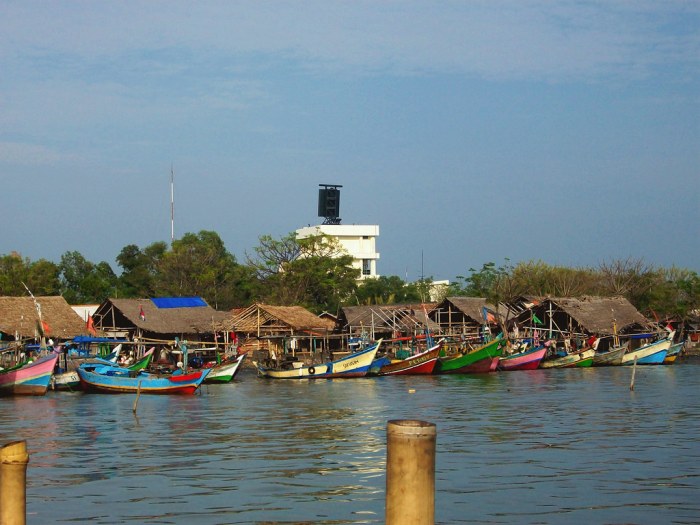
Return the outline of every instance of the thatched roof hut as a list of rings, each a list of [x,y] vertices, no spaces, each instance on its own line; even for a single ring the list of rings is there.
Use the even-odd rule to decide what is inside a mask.
[[[286,350],[288,345],[295,351],[313,351],[324,344],[318,341],[324,341],[334,332],[335,324],[332,320],[320,317],[300,306],[276,306],[257,303],[246,308],[233,311],[233,315],[227,323],[227,327],[243,337],[247,341],[243,345],[243,350],[276,349]]]
[[[256,303],[247,308],[235,312],[230,322],[231,328],[237,332],[260,336],[267,335],[284,336],[299,334],[308,334],[314,332],[320,335],[327,335],[335,329],[335,323],[328,319],[319,317],[301,306],[278,306]]]
[[[656,330],[648,319],[638,312],[634,306],[624,297],[598,297],[587,296],[579,298],[558,298],[550,297],[536,301],[530,310],[524,311],[512,321],[525,330],[525,335],[537,331],[544,336],[562,339],[572,338],[581,342],[593,334],[601,338],[601,346],[597,347],[602,350],[609,346],[615,333],[622,335]]]
[[[0,297],[0,331],[3,335],[3,340],[12,339],[17,335],[21,338],[39,338],[38,319],[38,314],[35,302],[31,297]],[[87,333],[86,325],[62,296],[38,296],[35,301],[40,305],[42,319],[45,323],[44,330],[46,336],[56,340],[66,340]]]
[[[435,303],[428,303],[424,304],[382,305],[371,305],[351,306],[342,308],[338,320],[338,325],[343,332],[352,335],[359,335],[367,332],[372,339],[411,336],[426,329],[432,332],[437,332],[440,328],[430,317],[429,312],[435,307]]]
[[[126,299],[110,298],[101,304],[93,316],[96,329],[110,334],[131,337],[161,338],[170,339],[174,337],[189,338],[212,334],[222,329],[228,317],[228,313],[215,310],[199,297],[186,297],[182,298]]]
[[[485,323],[485,314],[484,309],[486,309],[486,319],[489,325],[495,324],[495,318],[492,314],[498,310],[483,298],[454,296],[446,298],[434,308],[430,315],[433,320],[439,324],[444,334],[469,338],[479,337],[480,331]]]

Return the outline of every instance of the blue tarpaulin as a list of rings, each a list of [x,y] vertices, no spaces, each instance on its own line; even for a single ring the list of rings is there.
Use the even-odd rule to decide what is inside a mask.
[[[152,302],[158,309],[173,308],[207,307],[207,303],[200,297],[163,297],[161,298],[155,298],[151,299]]]

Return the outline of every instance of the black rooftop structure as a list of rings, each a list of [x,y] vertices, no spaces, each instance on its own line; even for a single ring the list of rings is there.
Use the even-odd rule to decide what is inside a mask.
[[[319,190],[318,209],[318,217],[324,217],[323,225],[337,225],[341,223],[341,219],[339,215],[340,197],[340,193],[339,188],[342,188],[342,185],[319,184],[320,188]]]

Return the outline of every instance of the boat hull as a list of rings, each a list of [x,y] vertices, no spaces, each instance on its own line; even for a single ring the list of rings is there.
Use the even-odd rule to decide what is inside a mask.
[[[39,396],[45,395],[48,389],[59,354],[55,353],[16,369],[0,373],[0,396],[24,395]]]
[[[213,383],[228,383],[232,381],[237,374],[245,357],[246,354],[240,354],[233,362],[220,364],[212,367],[210,372],[205,379],[204,382],[208,384]]]
[[[592,348],[578,353],[556,358],[543,360],[540,363],[540,368],[561,368],[584,367],[588,367],[592,366],[595,352]]]
[[[381,340],[376,343],[361,351],[349,355],[335,361],[309,366],[302,366],[298,368],[286,369],[275,369],[262,367],[258,362],[256,365],[259,376],[275,379],[321,379],[344,378],[362,377],[366,376],[370,369],[381,344]]]
[[[80,367],[77,371],[80,378],[81,388],[84,392],[110,394],[132,393],[174,395],[189,395],[194,394],[209,373],[209,369],[199,370],[193,373],[167,376],[163,376],[139,372],[126,375],[108,375],[99,373]]]
[[[621,364],[624,355],[628,348],[628,344],[626,344],[621,346],[615,347],[606,352],[600,353],[596,353],[593,360],[593,366],[617,366]]]
[[[432,374],[438,361],[440,352],[442,348],[442,341],[436,345],[428,349],[421,353],[414,355],[402,360],[394,361],[380,368],[378,375],[382,376],[393,375],[427,375]]]
[[[623,356],[621,364],[624,366],[634,365],[635,360],[638,365],[647,365],[662,364],[671,345],[671,339],[667,338],[659,341],[657,341],[628,352]]]
[[[502,351],[501,345],[503,341],[499,339],[495,339],[479,348],[467,353],[454,357],[444,358],[440,358],[435,367],[435,374],[468,373],[487,373],[495,370],[498,364]]]
[[[684,346],[684,341],[677,343],[670,346],[664,359],[662,364],[673,364],[681,353]]]
[[[534,349],[509,356],[501,357],[501,358],[498,364],[498,369],[503,371],[524,370],[533,370],[538,368],[546,352],[546,348],[544,347],[534,348]]]

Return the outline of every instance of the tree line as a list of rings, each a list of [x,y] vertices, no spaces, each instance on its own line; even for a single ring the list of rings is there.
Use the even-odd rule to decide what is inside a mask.
[[[507,258],[502,265],[487,261],[480,269],[471,268],[448,286],[440,289],[436,298],[432,277],[409,284],[397,276],[384,276],[359,282],[360,271],[352,266],[352,259],[333,238],[321,234],[301,239],[292,233],[277,239],[268,235],[260,236],[258,246],[240,262],[226,249],[217,232],[203,230],[198,233],[188,233],[171,244],[159,241],[142,248],[132,244],[124,247],[116,258],[119,274],[106,262],[93,263],[77,251],[66,251],[57,263],[42,259],[32,261],[16,253],[0,256],[0,296],[24,296],[29,288],[34,295],[62,295],[69,304],[97,304],[108,298],[140,298],[166,296],[200,296],[216,309],[225,310],[258,302],[280,305],[300,305],[318,313],[325,311],[336,314],[342,306],[428,302],[450,296],[484,297],[494,304],[523,295],[564,297],[595,296],[624,296],[641,312],[650,317],[687,318],[700,308],[700,278],[695,271],[673,267],[669,269],[651,265],[640,259],[613,260],[594,267],[574,268],[550,265],[539,260],[512,264]]]

